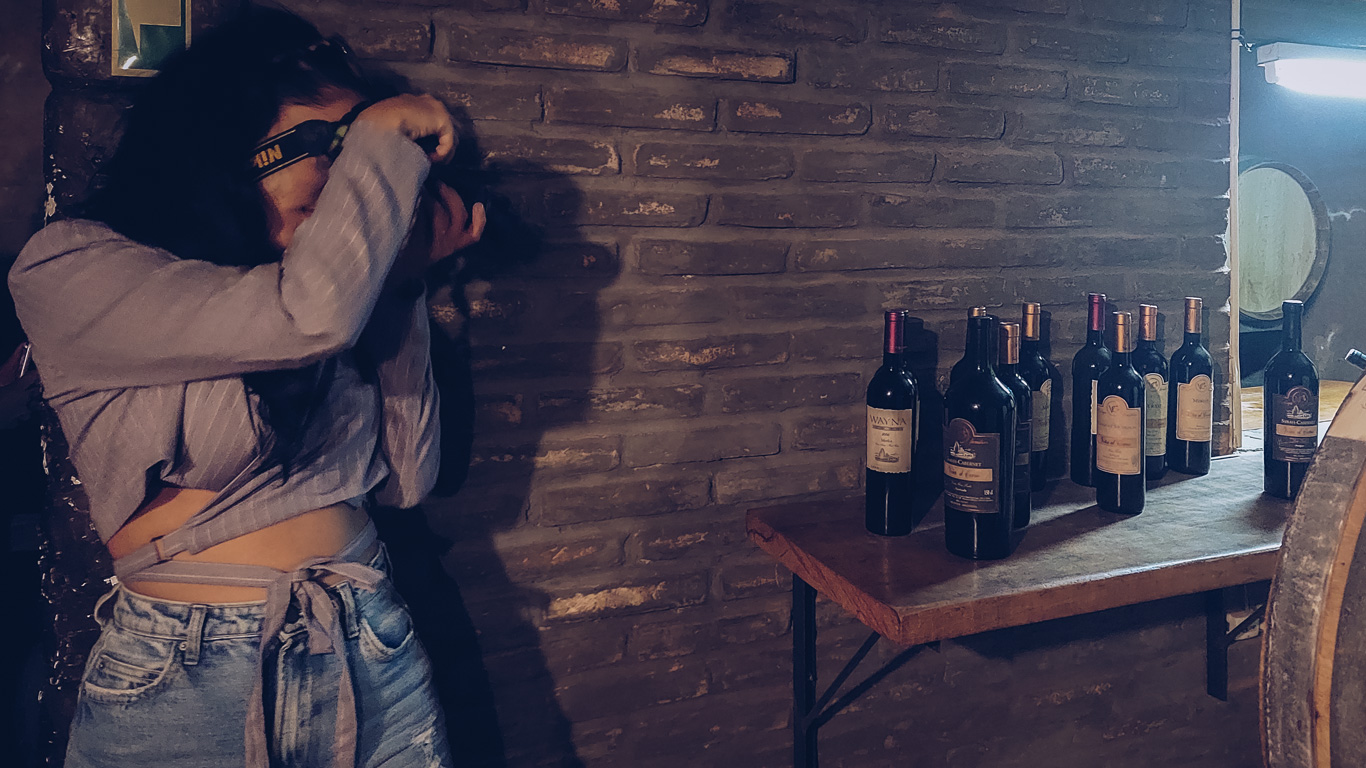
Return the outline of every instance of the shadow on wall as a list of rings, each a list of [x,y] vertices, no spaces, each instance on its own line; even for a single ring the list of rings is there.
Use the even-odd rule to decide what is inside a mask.
[[[597,370],[593,348],[600,328],[595,294],[617,277],[617,254],[607,246],[583,240],[572,223],[582,206],[582,194],[568,177],[528,162],[482,168],[478,138],[467,128],[451,168],[438,170],[468,203],[482,199],[491,216],[484,240],[428,276],[433,298],[433,367],[441,394],[443,465],[437,491],[421,510],[385,511],[375,516],[382,536],[394,554],[394,581],[411,606],[418,632],[431,657],[453,747],[465,765],[581,766],[540,643],[537,620],[549,603],[546,594],[518,583],[495,545],[495,535],[527,523],[533,474],[546,427],[581,420]],[[556,406],[529,425],[523,414],[527,395],[498,381],[554,380]],[[475,445],[475,426],[498,435],[497,446]]]

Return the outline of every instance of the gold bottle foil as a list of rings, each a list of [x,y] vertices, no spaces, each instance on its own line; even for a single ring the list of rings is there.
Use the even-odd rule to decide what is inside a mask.
[[[1158,338],[1158,306],[1149,304],[1140,304],[1140,339],[1146,341],[1156,341]]]
[[[1021,329],[1020,324],[1013,322],[1000,322],[1000,364],[1018,364],[1020,355],[1021,335]]]
[[[1130,312],[1113,312],[1111,316],[1110,329],[1110,341],[1111,347],[1115,352],[1124,353],[1132,352],[1134,347],[1132,317]]]
[[[986,307],[982,306],[976,306],[971,308],[970,313],[970,317],[981,317],[987,315],[987,311]]]
[[[1040,304],[1033,302],[1028,302],[1023,305],[1023,317],[1022,332],[1024,340],[1036,341],[1040,339],[1041,329],[1041,308]]]
[[[1185,317],[1184,324],[1186,333],[1201,333],[1202,329],[1202,299],[1198,297],[1185,297]]]

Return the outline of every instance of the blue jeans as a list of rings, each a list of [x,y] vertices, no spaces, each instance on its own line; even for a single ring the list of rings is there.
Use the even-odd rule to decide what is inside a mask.
[[[259,652],[264,602],[201,605],[150,598],[117,586],[97,604],[95,615],[103,630],[89,657],[81,685],[66,758],[66,768],[242,768],[246,714]],[[386,577],[373,592],[344,583],[325,588],[338,608],[346,637],[344,653],[309,654],[307,624],[292,610],[280,636],[279,650],[266,660],[264,685],[266,721],[272,766],[329,768],[332,758],[340,664],[351,664],[358,720],[356,766],[395,768],[444,768],[451,765],[443,715],[432,685],[428,659],[417,638],[406,606]],[[387,555],[382,548],[369,565],[388,573]]]

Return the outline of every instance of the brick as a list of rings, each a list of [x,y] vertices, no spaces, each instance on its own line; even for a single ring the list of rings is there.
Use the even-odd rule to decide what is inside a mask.
[[[919,243],[907,243],[905,237],[894,240],[885,239],[867,240],[809,240],[797,244],[794,249],[795,268],[799,271],[852,271],[909,268],[919,268],[935,265],[926,261],[924,250]]]
[[[471,471],[488,480],[512,475],[525,476],[531,473],[589,473],[609,471],[619,465],[621,460],[621,439],[617,437],[604,437],[571,439],[547,437],[535,442],[517,445],[489,445],[477,440],[472,449],[469,463]]]
[[[998,54],[1005,50],[1006,40],[1006,25],[954,17],[930,10],[893,15],[885,20],[880,38],[884,42],[896,43],[974,52]]]
[[[637,147],[634,154],[635,175],[665,178],[690,178],[736,180],[764,180],[788,178],[793,174],[793,160],[789,149],[777,147],[769,147],[735,143],[715,145],[658,143],[647,143]]]
[[[1205,82],[1193,80],[1182,80],[1182,106],[1186,112],[1192,115],[1228,119],[1230,111],[1230,87],[1228,82]]]
[[[1190,0],[1187,21],[1187,27],[1192,30],[1210,31],[1227,34],[1230,20],[1229,6],[1226,0]]]
[[[604,627],[592,624],[580,626],[565,625],[555,627],[543,634],[540,649],[544,654],[544,667],[554,676],[573,674],[610,665],[623,660],[625,653],[625,633],[620,631],[605,631]]]
[[[840,416],[820,416],[801,419],[795,424],[792,445],[797,450],[824,450],[836,447],[859,446],[864,445],[866,425],[858,416],[864,415],[860,413]]]
[[[804,362],[838,360],[859,361],[869,367],[869,371],[876,369],[882,335],[881,330],[869,322],[853,328],[822,328],[819,333],[803,333],[795,336],[793,348],[793,359]]]
[[[549,122],[698,131],[713,131],[715,126],[716,102],[714,98],[690,94],[673,95],[641,92],[626,93],[606,91],[598,88],[561,87],[549,90],[546,95],[546,118]]]
[[[700,384],[676,385],[597,388],[587,390],[553,391],[540,394],[537,401],[538,416],[543,421],[570,422],[586,419],[597,420],[637,420],[654,418],[667,419],[691,418],[702,414],[705,390]]]
[[[1067,263],[1117,267],[1124,267],[1136,264],[1163,261],[1175,262],[1179,258],[1181,239],[1174,236],[1074,237],[1058,242],[1059,250],[1067,254]],[[1055,242],[1050,239],[1045,242]]]
[[[880,125],[885,132],[894,136],[911,136],[945,138],[971,138],[994,139],[1002,137],[1005,126],[1005,112],[998,110],[968,107],[911,105],[888,105],[880,111]]]
[[[707,196],[698,194],[663,192],[652,192],[647,190],[625,191],[594,190],[590,196],[574,190],[569,192],[547,194],[544,199],[544,220],[585,225],[640,227],[693,227],[701,224],[707,213]]]
[[[843,461],[829,459],[815,463],[782,466],[770,464],[762,467],[747,467],[740,469],[727,469],[717,473],[715,480],[716,500],[720,503],[739,503],[834,491],[851,490],[858,488],[864,472],[862,461]],[[742,582],[731,586],[733,596],[739,597],[763,590],[747,588]]]
[[[1124,2],[1113,2],[1109,0],[1079,0],[1084,17],[1106,21],[1174,27],[1184,26],[1187,18],[1187,0],[1128,0]]]
[[[1065,71],[962,63],[954,63],[947,67],[948,90],[955,94],[979,96],[1005,96],[1062,99],[1067,95],[1067,75]]]
[[[526,122],[533,122],[541,120],[543,112],[540,86],[514,83],[490,84],[442,79],[418,81],[418,89],[440,99],[456,116],[462,113],[472,119]]]
[[[910,196],[894,195],[876,195],[871,198],[871,222],[878,224],[901,227],[983,227],[995,225],[997,201],[987,198],[953,197],[937,195]]]
[[[698,557],[725,543],[716,523],[712,522],[709,516],[703,524],[680,525],[672,522],[655,525],[648,524],[642,525],[629,537],[628,546],[644,563],[662,560],[674,560],[687,557]]]
[[[716,49],[691,46],[667,45],[646,45],[637,50],[637,66],[640,71],[660,75],[672,75],[688,77],[763,82],[788,83],[794,80],[794,59],[791,53],[750,50]]]
[[[676,429],[661,433],[627,436],[625,446],[627,463],[634,467],[695,462],[708,462],[778,454],[781,428],[775,424],[734,424],[717,427]]]
[[[1070,304],[1080,301],[1090,291],[1098,291],[1106,293],[1112,303],[1126,301],[1129,296],[1124,273],[1077,274],[1073,271],[1067,274],[1053,275],[1034,274],[1013,276],[1010,281],[1009,289],[1017,295],[1025,296],[1044,304]]]
[[[750,36],[765,37],[818,39],[849,43],[861,41],[866,37],[866,22],[857,15],[837,10],[826,10],[787,3],[740,1],[730,3],[727,9],[727,29]]]
[[[626,717],[655,706],[676,702],[683,702],[703,696],[710,691],[709,673],[701,659],[673,660],[623,665],[578,676],[571,676],[557,682],[555,691],[563,716],[572,723],[613,715]],[[525,761],[514,764],[528,765]]]
[[[447,514],[434,514],[432,524],[434,533],[454,539],[459,539],[468,535],[487,537],[492,530],[507,530],[519,527],[527,518],[527,505],[524,481],[515,481],[505,486],[466,485],[452,500],[434,496],[429,499],[427,509],[441,509],[444,502],[448,503]]]
[[[868,105],[860,103],[821,103],[806,101],[786,101],[765,99],[724,101],[721,112],[723,125],[730,131],[782,133],[817,135],[859,135],[865,133],[871,124],[871,111]]]
[[[1052,14],[1066,14],[1069,7],[1069,0],[967,0],[962,4],[1018,11]]]
[[[620,369],[621,345],[614,343],[542,343],[544,344],[478,346],[471,350],[471,368],[477,375],[522,377],[543,375],[547,369],[564,373],[572,371],[583,373],[606,374]]]
[[[707,0],[612,0],[608,3],[601,0],[545,0],[544,8],[547,14],[606,19],[620,21],[691,26],[700,25],[707,19]]]
[[[531,511],[532,520],[540,526],[557,526],[616,519],[667,514],[704,507],[709,501],[710,483],[706,475],[675,478],[633,474],[624,479],[593,478],[593,482],[549,485],[534,495]]]
[[[523,395],[488,394],[475,396],[475,425],[477,429],[495,429],[519,426],[524,422]]]
[[[959,311],[964,307],[977,305],[1000,306],[1002,297],[1006,295],[1004,279],[1000,277],[954,277],[954,278],[899,281],[884,286],[884,304],[888,306],[904,307],[912,311],[950,310]]]
[[[330,24],[324,22],[321,26],[341,34],[360,58],[392,61],[422,61],[430,57],[432,49],[431,25],[425,21],[337,20]]]
[[[790,377],[786,376],[733,379],[722,386],[721,411],[728,413],[771,410],[777,411],[810,406],[827,406],[851,403],[860,400],[864,393],[863,375],[855,373],[842,373]]]
[[[889,92],[921,93],[937,91],[939,63],[936,59],[925,56],[900,56],[863,53],[853,57],[845,48],[813,50],[805,56],[803,69],[807,74],[807,83],[822,89],[843,88]]]
[[[614,328],[627,328],[639,326],[678,325],[715,322],[727,319],[731,313],[731,309],[722,296],[715,291],[686,288],[662,288],[657,290],[636,289],[620,296],[600,297],[599,304],[602,323]]]
[[[1126,78],[1091,76],[1076,76],[1073,83],[1073,95],[1077,101],[1151,108],[1171,108],[1179,105],[1179,82],[1167,80],[1134,80]]]
[[[627,641],[628,653],[635,658],[644,661],[672,658],[692,655],[698,650],[700,637],[708,628],[707,625],[674,623],[652,623],[633,628],[628,634]]]
[[[756,597],[791,591],[791,573],[777,563],[732,564],[723,568],[721,576],[723,597],[728,600]]]
[[[1140,42],[1134,46],[1133,63],[1149,66],[1207,70],[1223,73],[1226,77],[1230,62],[1229,50],[1225,40],[1215,45],[1198,43],[1188,40],[1163,38],[1155,40]]]
[[[934,153],[910,151],[878,152],[840,152],[824,150],[812,150],[803,154],[799,175],[803,180],[825,182],[907,183],[921,183],[930,181],[935,167]]]
[[[541,245],[534,260],[519,270],[518,277],[525,279],[537,279],[588,278],[601,279],[616,275],[620,269],[618,244],[614,241],[585,241],[570,242],[547,242]]]
[[[453,25],[448,32],[450,60],[513,66],[590,71],[618,71],[626,67],[627,47],[623,39],[591,35],[538,33],[530,31]]]
[[[448,572],[458,577],[463,576],[468,578],[505,576],[514,580],[522,580],[550,574],[562,575],[569,572],[599,569],[619,565],[622,559],[622,540],[597,533],[570,535],[553,532],[531,532],[531,535],[519,534],[513,543],[499,542],[495,551],[482,542],[479,546],[454,546],[444,555],[443,562]]]
[[[576,175],[607,175],[620,173],[620,158],[613,142],[572,139],[550,139],[527,136],[482,137],[481,144],[488,167],[494,170],[506,172],[537,173],[549,172]]]
[[[716,241],[642,240],[638,244],[641,271],[647,274],[664,275],[731,275],[776,273],[784,271],[788,249],[787,242],[772,239],[752,240],[734,240],[728,239]]]
[[[1105,117],[1080,114],[1074,111],[1062,113],[1038,113],[1030,112],[1023,115],[1015,133],[1015,138],[1020,141],[1032,143],[1061,143],[1088,146],[1121,146],[1125,144],[1132,127],[1131,122]]]
[[[987,153],[946,151],[942,153],[939,165],[939,174],[942,179],[955,182],[1025,184],[1059,184],[1062,180],[1062,163],[1060,157],[1054,154],[1039,154],[999,150]]]
[[[1119,36],[1085,32],[1073,29],[1031,26],[1016,29],[1016,50],[1029,57],[1036,58],[1105,63],[1122,63],[1129,59]]]
[[[716,209],[715,220],[717,224],[761,228],[800,228],[811,227],[834,228],[856,226],[863,203],[858,196],[814,193],[782,195],[764,195],[729,193],[716,194],[714,205]]]
[[[381,3],[393,5],[401,4],[408,5],[435,6],[460,10],[490,12],[517,11],[526,10],[526,0],[380,0]]]
[[[867,311],[871,297],[867,284],[843,282],[831,284],[784,286],[765,285],[734,288],[731,293],[737,312],[746,319],[774,319],[835,318],[858,316]]]
[[[609,616],[634,614],[698,604],[704,600],[708,589],[707,573],[684,572],[679,574],[653,573],[630,577],[613,577],[596,584],[566,583],[543,583],[539,586],[547,595],[546,620],[552,622],[597,619]]]
[[[763,609],[761,613],[751,613],[755,609],[746,607],[746,603],[734,602],[727,604],[724,608],[740,611],[737,615],[716,621],[717,639],[726,644],[745,644],[784,636],[790,629],[790,606],[782,599],[774,600],[770,598],[748,601]]]
[[[1228,258],[1227,247],[1221,235],[1182,238],[1180,254],[1183,262],[1189,267],[1200,268],[1211,270],[1220,269],[1226,266]]]
[[[789,333],[774,334],[754,334],[718,335],[707,338],[682,340],[650,340],[634,342],[633,349],[638,368],[647,371],[706,369],[778,364],[786,361],[791,340]]]
[[[1071,177],[1075,185],[1117,187],[1178,188],[1210,192],[1227,191],[1229,179],[1228,164],[1222,161],[1190,160],[1158,160],[1142,158],[1094,156],[1074,156],[1071,161]]]
[[[1208,153],[1210,157],[1227,157],[1229,143],[1229,127],[1226,121],[1206,122],[1165,120],[1145,118],[1136,122],[1131,130],[1130,145],[1138,148]]]

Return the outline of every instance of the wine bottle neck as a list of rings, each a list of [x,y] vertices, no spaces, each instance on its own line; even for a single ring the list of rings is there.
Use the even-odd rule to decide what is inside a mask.
[[[891,369],[901,369],[904,363],[902,354],[898,352],[888,352],[884,351],[882,364],[884,368]]]
[[[1125,367],[1130,366],[1132,353],[1126,352],[1113,351],[1112,356],[1111,365],[1115,367]]]
[[[1288,313],[1284,316],[1283,329],[1282,349],[1290,351],[1300,351],[1301,347],[1301,317],[1296,313]]]
[[[1187,331],[1184,336],[1184,343],[1188,346],[1202,346],[1202,334],[1199,332],[1193,332]]]
[[[1090,346],[1104,346],[1105,344],[1103,330],[1094,328],[1087,331],[1087,344]]]
[[[994,372],[999,344],[995,321],[979,323],[974,322],[970,324],[967,339],[966,352],[969,363],[974,369],[985,372]]]

